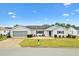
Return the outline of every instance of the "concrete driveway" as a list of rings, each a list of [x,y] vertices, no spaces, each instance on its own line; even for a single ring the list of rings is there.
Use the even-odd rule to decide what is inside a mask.
[[[0,48],[11,48],[18,47],[22,47],[18,44],[24,40],[25,39],[19,38],[9,38],[9,39],[2,41],[0,41]]]

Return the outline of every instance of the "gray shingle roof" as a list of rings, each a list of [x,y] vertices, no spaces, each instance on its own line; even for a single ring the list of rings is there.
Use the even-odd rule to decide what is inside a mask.
[[[5,29],[12,29],[12,27],[5,27]]]
[[[50,27],[50,25],[42,25],[40,26],[26,26],[27,28],[34,29],[45,29]]]

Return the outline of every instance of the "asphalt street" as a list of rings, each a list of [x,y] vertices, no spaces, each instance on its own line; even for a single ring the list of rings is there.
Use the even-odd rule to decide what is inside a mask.
[[[35,48],[28,47],[24,48],[0,48],[0,56],[79,56],[79,48]]]

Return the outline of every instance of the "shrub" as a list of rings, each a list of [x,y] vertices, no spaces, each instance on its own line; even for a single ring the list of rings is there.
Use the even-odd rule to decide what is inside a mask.
[[[7,36],[7,38],[11,38],[10,33],[9,33],[5,36]]]
[[[30,34],[26,36],[29,38],[34,37],[32,36],[34,35]]]
[[[62,36],[63,38],[65,37],[63,36]]]
[[[61,35],[59,35],[59,38],[61,38]]]
[[[69,34],[67,34],[69,35],[65,37],[70,38],[73,36]]]
[[[41,36],[46,36],[44,34]]]
[[[55,38],[57,38],[57,35],[54,35]]]
[[[76,35],[68,35],[67,38],[76,38]]]
[[[7,38],[7,36],[5,35],[0,35],[0,41],[8,39]]]
[[[11,38],[11,36],[9,35],[7,35],[7,38]]]
[[[2,38],[2,34],[0,34],[0,40]]]
[[[74,35],[72,35],[72,38],[76,38],[76,36]]]

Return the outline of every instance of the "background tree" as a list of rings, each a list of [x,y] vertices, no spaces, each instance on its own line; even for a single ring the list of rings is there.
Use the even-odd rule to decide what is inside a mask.
[[[14,27],[19,26],[17,23]]]
[[[59,24],[63,27],[65,27],[65,23],[63,23]]]
[[[71,27],[75,28],[77,26],[73,25]]]
[[[72,26],[70,24],[66,24],[66,28],[68,28]]]
[[[56,22],[58,23],[55,23],[55,25],[60,26],[60,23]]]

